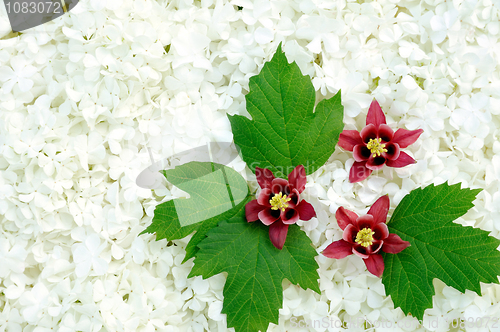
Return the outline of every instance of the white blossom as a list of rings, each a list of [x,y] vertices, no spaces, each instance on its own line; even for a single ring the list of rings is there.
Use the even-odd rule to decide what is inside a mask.
[[[16,84],[21,92],[27,92],[33,87],[34,83],[31,78],[37,71],[36,67],[32,66],[23,56],[17,56],[10,59],[10,63],[11,67],[5,66],[0,67],[0,80],[3,82],[2,87],[2,92],[8,94]]]
[[[16,274],[20,274],[24,272],[25,268],[25,260],[27,256],[27,252],[25,248],[21,243],[17,243],[13,244],[7,239],[2,237],[0,240],[0,258],[3,263],[3,267],[0,272],[0,278],[6,278],[12,273]]]
[[[101,244],[98,236],[94,234],[90,234],[84,241],[84,243],[72,245],[73,259],[76,265],[75,274],[76,272],[77,277],[85,277],[89,275],[89,273],[93,275],[101,275],[105,274],[108,267],[107,263],[104,259],[99,257],[100,254],[104,248],[105,244]]]

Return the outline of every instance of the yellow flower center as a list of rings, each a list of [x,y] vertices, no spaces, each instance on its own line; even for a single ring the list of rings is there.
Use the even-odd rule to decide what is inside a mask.
[[[364,247],[367,247],[373,244],[373,236],[375,233],[369,228],[364,228],[358,232],[356,238],[355,242],[359,244]]]
[[[389,151],[388,150],[384,148],[386,144],[380,144],[382,140],[381,138],[376,138],[374,139],[370,139],[370,140],[367,145],[367,147],[373,155],[372,155],[374,158],[381,155],[381,153]]]
[[[270,201],[271,207],[272,205],[271,209],[276,210],[281,209],[282,211],[286,211],[285,210],[288,206],[287,202],[291,200],[291,198],[287,198],[287,196],[286,195],[282,195],[282,192],[279,192],[281,193],[275,195]]]

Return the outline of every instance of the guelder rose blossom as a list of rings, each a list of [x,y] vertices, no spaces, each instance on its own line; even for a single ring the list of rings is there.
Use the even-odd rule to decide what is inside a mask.
[[[334,242],[325,248],[322,254],[329,258],[340,259],[344,258],[354,253],[363,259],[369,272],[381,278],[384,270],[384,263],[383,258],[380,254],[380,251],[395,254],[400,252],[411,245],[408,241],[403,241],[397,234],[390,234],[386,222],[388,212],[390,204],[389,197],[386,195],[379,198],[372,206],[366,215],[358,217],[356,213],[341,207],[336,211],[336,218],[339,226],[343,231],[343,239]]]
[[[281,250],[285,242],[289,225],[296,223],[299,219],[307,221],[316,216],[313,206],[303,199],[300,199],[300,195],[305,188],[306,182],[306,177],[304,167],[299,164],[288,176],[288,181],[284,179],[274,177],[273,173],[269,170],[256,167],[256,175],[259,185],[262,189],[257,199],[246,204],[245,209],[246,218],[249,223],[260,219],[264,225],[270,226],[269,232],[270,240],[275,247]]]
[[[373,100],[369,109],[366,120],[366,126],[360,133],[356,130],[343,130],[339,138],[338,145],[347,150],[352,151],[355,161],[350,171],[349,180],[352,183],[361,181],[365,179],[375,170],[379,170],[385,165],[398,168],[402,167],[415,163],[414,159],[401,150],[414,143],[422,133],[422,129],[415,130],[411,131],[401,128],[394,132],[386,123],[386,118],[377,101]]]

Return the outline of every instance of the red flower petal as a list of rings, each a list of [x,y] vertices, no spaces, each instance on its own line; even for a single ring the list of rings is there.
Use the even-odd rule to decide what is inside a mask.
[[[361,138],[364,143],[367,143],[371,140],[369,139],[373,139],[377,138],[377,127],[374,126],[376,125],[370,124],[363,128],[360,134]]]
[[[343,239],[347,242],[352,243],[350,244],[355,244],[355,239],[358,232],[358,230],[356,226],[353,225],[355,224],[349,224],[344,230],[343,235]]]
[[[358,231],[363,229],[364,228],[368,228],[373,229],[376,224],[375,220],[373,216],[369,214],[365,215],[358,217],[353,225],[355,226]]]
[[[268,169],[263,169],[259,167],[255,167],[255,172],[259,186],[262,188],[267,188],[271,189],[271,184],[273,179],[275,178],[272,172]]]
[[[399,156],[398,159],[394,160],[387,160],[386,163],[387,166],[398,168],[406,166],[412,164],[416,163],[416,161],[406,153],[403,151],[401,151]]]
[[[421,129],[411,131],[404,129],[400,128],[395,133],[393,138],[393,142],[398,143],[401,148],[405,148],[410,145],[414,143],[423,132],[423,130]]]
[[[264,207],[271,207],[270,201],[273,195],[270,188],[265,188],[263,189],[262,189],[257,198],[258,203]]]
[[[349,179],[350,183],[353,183],[361,181],[367,178],[372,172],[373,171],[369,169],[365,166],[366,162],[355,162],[351,168],[350,170]]]
[[[410,246],[410,242],[406,241],[404,241],[396,234],[389,234],[389,236],[384,240],[384,244],[382,248],[383,251],[387,253],[397,254],[406,248]]]
[[[299,219],[299,212],[296,210],[292,208],[288,208],[281,212],[281,219],[284,224],[295,224]]]
[[[341,147],[349,151],[353,151],[354,146],[358,144],[362,144],[363,142],[361,138],[360,133],[356,130],[343,130],[339,137],[338,144]]]
[[[302,192],[305,188],[305,186],[307,181],[304,166],[302,165],[298,165],[288,176],[288,180],[289,184],[292,186],[292,190],[293,188],[297,189],[299,193],[303,193]]]
[[[259,204],[257,200],[253,200],[251,201],[245,205],[245,215],[248,222],[252,222],[258,220],[259,220],[258,213],[264,209],[265,207]]]
[[[378,170],[384,168],[382,167],[386,164],[386,160],[383,156],[380,156],[373,158],[374,157],[370,157],[366,162],[365,167],[373,171],[374,170]]]
[[[259,218],[263,224],[268,226],[272,224],[278,219],[280,218],[280,214],[279,210],[273,210],[270,208],[266,208],[257,214]]]
[[[383,247],[384,241],[374,241],[374,243],[367,248],[367,253],[371,255],[377,253]],[[382,225],[381,223],[380,225]]]
[[[352,254],[352,245],[349,243],[343,240],[339,240],[334,242],[327,246],[323,252],[322,253],[323,255],[329,258],[337,259],[341,259],[346,257]]]
[[[341,207],[337,209],[335,216],[338,224],[341,229],[343,230],[350,224],[354,224],[358,216],[355,212],[348,210],[343,207]]]
[[[301,200],[299,204],[295,208],[298,212],[300,220],[307,221],[314,217],[316,217],[316,213],[313,206],[305,200]]]
[[[384,223],[377,223],[372,229],[372,230],[375,234],[373,236],[374,239],[378,241],[381,241],[386,239],[389,235],[389,231],[387,225]]]
[[[359,257],[365,259],[369,257],[369,255],[367,252],[367,248],[364,247],[358,244],[354,244],[352,248],[352,252]]]
[[[369,258],[364,259],[365,264],[369,272],[378,277],[382,277],[384,269],[384,264],[383,257],[379,254],[374,254],[367,257]]]
[[[298,191],[297,189],[293,189],[293,191],[286,197],[291,199],[288,202],[289,208],[295,208],[298,204],[300,198],[298,197],[300,196]]]
[[[277,249],[281,250],[283,247],[286,240],[287,233],[288,229],[289,226],[284,224],[281,220],[278,221],[270,225],[269,234],[270,239],[272,243]]]
[[[386,124],[386,118],[379,104],[376,100],[373,100],[369,108],[367,115],[366,121],[366,125],[373,124],[378,128],[380,124]]]
[[[388,195],[385,195],[378,198],[370,208],[368,212],[368,214],[373,216],[375,223],[386,223],[388,211],[390,207],[390,201]]]
[[[280,178],[275,178],[272,182],[271,189],[273,193],[277,194],[281,192],[285,195],[286,191],[285,189],[288,185],[288,181]]]
[[[370,150],[367,148],[365,144],[359,144],[355,146],[353,150],[353,156],[356,162],[360,162],[367,161],[369,158],[371,154]]]
[[[391,143],[386,143],[385,148],[387,151],[382,154],[386,159],[391,160],[395,160],[399,157],[400,153],[400,148],[398,144],[390,142]]]
[[[377,136],[382,139],[383,142],[389,142],[393,139],[394,133],[394,131],[386,124],[382,124],[378,127],[378,131]]]

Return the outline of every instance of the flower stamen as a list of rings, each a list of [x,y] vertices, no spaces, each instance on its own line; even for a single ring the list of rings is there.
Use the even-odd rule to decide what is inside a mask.
[[[357,233],[355,242],[359,244],[364,247],[367,247],[373,244],[373,236],[375,233],[369,228],[364,228]]]
[[[385,149],[386,144],[381,144],[382,139],[380,138],[376,138],[374,139],[370,139],[370,140],[367,145],[367,147],[373,155],[372,155],[374,158],[381,155],[381,153],[386,152],[389,150]]]
[[[287,196],[286,195],[282,195],[282,192],[278,193],[280,194],[273,195],[275,196],[270,200],[271,208],[272,210],[276,210],[281,209],[282,211],[286,211],[285,210],[288,206],[287,202],[291,200],[291,198],[287,198]]]

